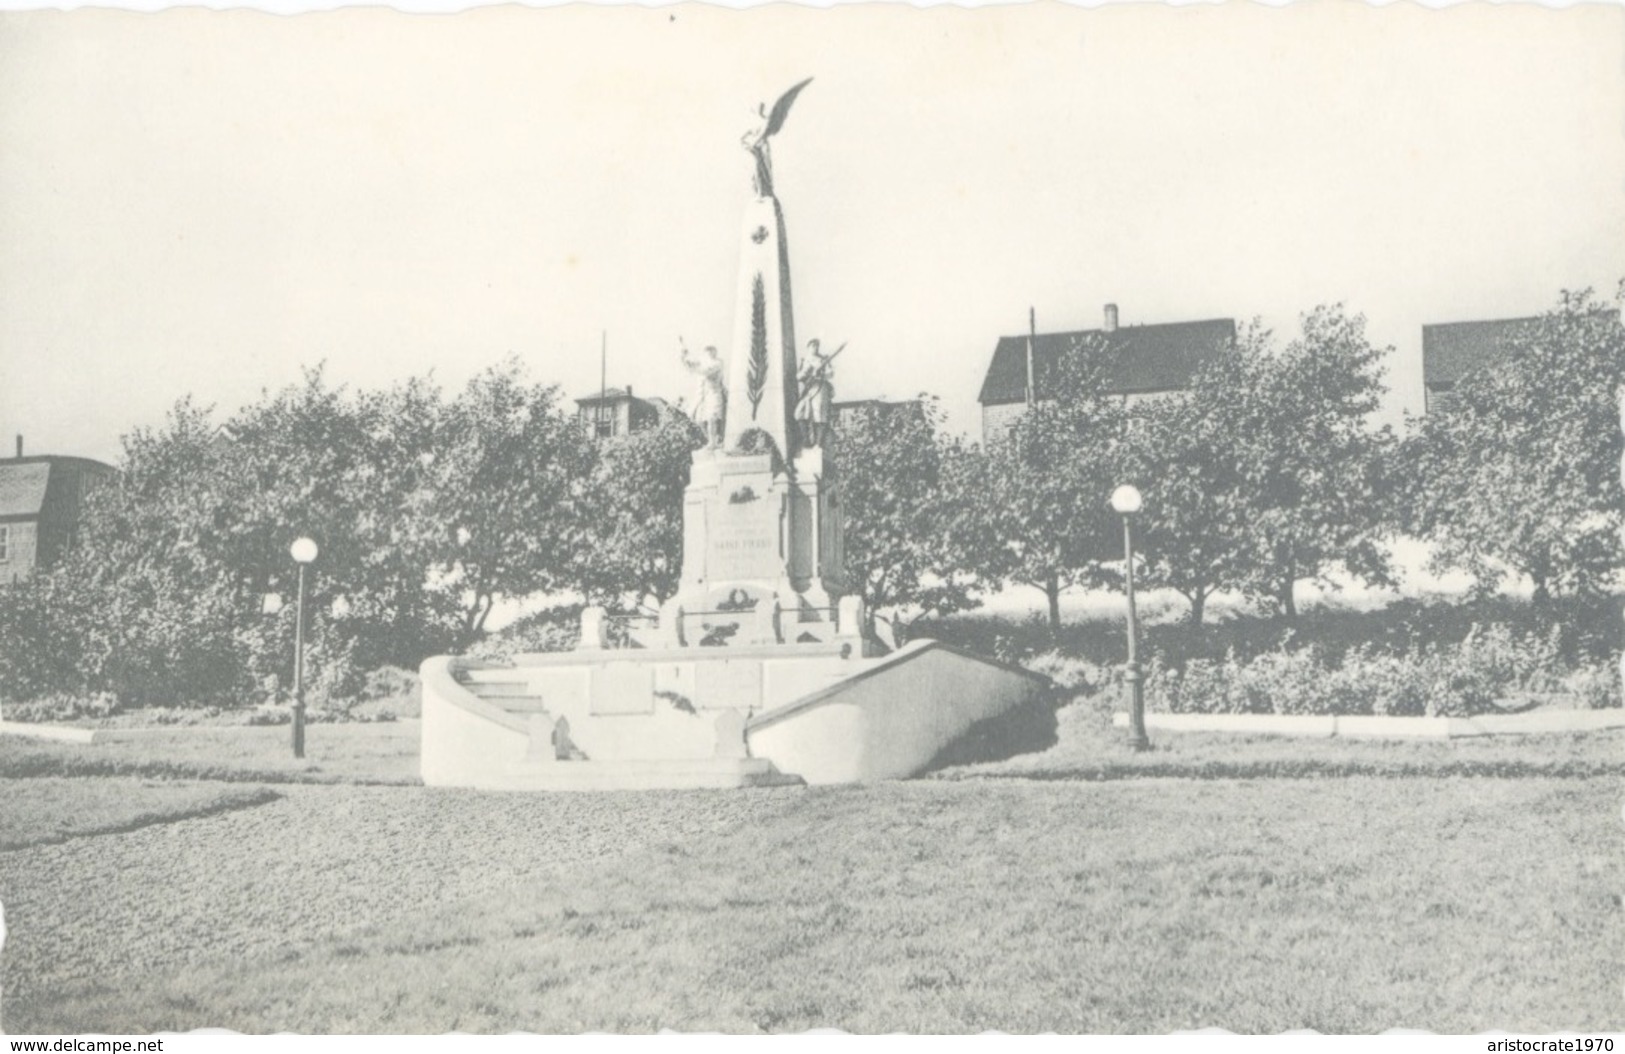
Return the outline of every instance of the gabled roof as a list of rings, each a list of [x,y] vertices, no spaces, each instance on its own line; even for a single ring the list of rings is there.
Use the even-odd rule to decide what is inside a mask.
[[[1424,382],[1427,387],[1452,387],[1464,375],[1473,369],[1500,356],[1521,334],[1542,320],[1538,317],[1520,318],[1423,325],[1423,350]]]
[[[594,392],[575,400],[578,405],[590,405],[602,402],[615,402],[625,399],[636,399],[629,390],[615,387],[611,387],[599,392]]]
[[[0,520],[37,517],[43,513],[51,474],[56,469],[59,481],[65,474],[71,478],[75,471],[101,476],[112,476],[116,471],[111,465],[92,459],[74,456],[39,455],[23,458],[0,459]]]
[[[1115,394],[1134,394],[1177,390],[1186,387],[1196,369],[1222,346],[1235,338],[1236,326],[1232,318],[1121,327],[1111,332],[1099,329],[1037,335],[1033,350],[1033,369],[1037,398],[1045,397],[1046,382],[1061,355],[1078,342],[1102,337],[1123,350],[1123,357],[1110,380],[1108,389]],[[984,406],[1025,401],[1027,335],[1000,337],[978,399]]]
[[[51,467],[47,461],[0,461],[0,517],[25,516],[38,516],[43,509]]]

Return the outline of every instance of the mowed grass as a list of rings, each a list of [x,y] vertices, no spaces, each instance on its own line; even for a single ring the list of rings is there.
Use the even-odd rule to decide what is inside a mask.
[[[151,825],[261,804],[278,797],[270,788],[192,782],[105,780],[35,779],[0,781],[0,852],[64,841],[71,838],[124,832]]]
[[[66,743],[12,735],[0,736],[0,778],[59,776],[119,776],[236,781],[260,783],[330,782],[402,784],[419,783],[419,724],[415,721],[340,725],[313,725],[306,728],[306,758],[293,758],[289,726],[243,727],[186,727],[147,730],[131,738],[88,744]]]
[[[1438,741],[1150,731],[1151,749],[1140,753],[1129,746],[1128,730],[1112,726],[1112,711],[1119,708],[1117,693],[1109,692],[1073,702],[1058,711],[1055,739],[1047,749],[1011,755],[995,741],[961,743],[955,751],[965,758],[1000,758],[945,765],[930,775],[939,779],[1022,778],[1040,780],[1098,780],[1155,777],[1257,778],[1311,778],[1362,775],[1387,776],[1474,776],[1571,778],[1625,776],[1625,728],[1570,734],[1480,736]]]
[[[1053,742],[1045,749],[1014,754],[1005,744],[985,740],[962,743],[930,775],[940,779],[1020,778],[1046,780],[1166,777],[1278,778],[1359,775],[1470,775],[1571,777],[1625,775],[1625,729],[1569,735],[1501,736],[1430,742],[1193,733],[1151,733],[1153,750],[1141,754],[1127,748],[1125,730],[1111,727],[1115,693],[1103,693],[1060,708]],[[419,784],[419,728],[416,720],[391,723],[314,726],[307,730],[307,758],[293,760],[287,727],[231,727],[152,730],[135,738],[89,744],[64,743],[0,735],[0,778],[109,776],[273,783]]]
[[[780,1032],[830,1025],[856,1031],[1164,1032],[1212,1025],[1252,1034],[1307,1027],[1329,1032],[1372,1032],[1399,1026],[1461,1033],[1487,1029],[1613,1031],[1625,1026],[1619,994],[1625,948],[1620,909],[1618,784],[1615,780],[1350,778],[1341,780],[934,781],[786,792],[749,821],[558,869],[520,889],[449,903],[409,923],[369,923],[265,957],[212,957],[201,948],[183,966],[106,974],[7,1001],[12,1031],[126,1033],[214,1026],[253,1032],[644,1031],[662,1029]],[[238,853],[233,868],[254,869],[254,855],[291,851],[232,837],[233,824],[247,811],[207,820]],[[378,896],[413,878],[410,860],[378,873]],[[342,815],[327,814],[325,837],[345,839]],[[440,792],[388,791],[428,802]],[[438,832],[455,850],[458,828]]]

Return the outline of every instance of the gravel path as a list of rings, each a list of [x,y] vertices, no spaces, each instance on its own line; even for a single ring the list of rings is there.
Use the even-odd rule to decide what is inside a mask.
[[[463,899],[517,893],[526,881],[550,872],[716,831],[792,808],[803,797],[800,788],[594,794],[505,794],[407,787],[284,786],[279,800],[229,813],[0,853],[0,894],[8,935],[0,957],[0,989],[11,1006],[44,998],[59,983],[152,968],[168,968],[223,954],[250,957],[301,946],[345,931],[438,911]]]

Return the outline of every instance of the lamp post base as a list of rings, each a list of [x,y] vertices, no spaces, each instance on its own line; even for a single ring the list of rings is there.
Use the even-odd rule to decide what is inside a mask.
[[[1137,661],[1130,661],[1125,665],[1124,680],[1130,696],[1130,731],[1129,740],[1131,748],[1137,752],[1150,750],[1150,743],[1145,729],[1144,714],[1143,670]]]

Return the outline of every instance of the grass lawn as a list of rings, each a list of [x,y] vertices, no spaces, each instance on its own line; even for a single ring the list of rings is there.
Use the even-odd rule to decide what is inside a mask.
[[[16,950],[6,958],[6,1028],[26,1032],[134,1032],[216,1026],[249,1031],[792,1030],[831,1025],[859,1031],[1161,1032],[1209,1025],[1256,1033],[1308,1027],[1330,1032],[1621,1029],[1619,987],[1625,955],[1618,884],[1617,780],[1354,777],[1336,780],[919,781],[865,787],[681,794],[501,795],[401,787],[287,787],[285,801],[162,827],[0,854],[0,885]],[[67,928],[41,916],[78,905],[96,924]]]
[[[261,804],[278,796],[270,788],[192,782],[61,779],[35,779],[0,783],[5,805],[0,810],[0,851],[64,841],[69,838],[125,832],[146,826]]]
[[[240,726],[163,728],[144,732],[136,738],[89,744],[63,743],[10,735],[0,736],[0,779],[45,776],[133,776],[280,783],[291,782],[418,783],[419,725],[415,720],[383,723],[312,725],[306,728],[306,759],[293,759],[290,728],[286,726]]]
[[[943,780],[1017,776],[1030,779],[1104,779],[1189,776],[1243,778],[1363,775],[1472,775],[1569,777],[1625,775],[1625,730],[1562,735],[1484,737],[1441,742],[1241,736],[1218,733],[1152,733],[1153,749],[1141,755],[1125,747],[1125,731],[1111,727],[1112,692],[1069,704],[1060,711],[1055,742],[1049,749],[994,762],[955,764],[951,757],[932,775]],[[272,783],[418,784],[419,725],[408,722],[313,726],[307,730],[307,758],[293,760],[286,726],[155,729],[134,739],[79,745],[0,735],[0,778],[95,776],[102,775]],[[966,745],[967,755],[999,756],[997,744]]]
[[[1050,780],[1089,780],[1173,776],[1238,778],[1327,777],[1354,775],[1403,776],[1601,777],[1625,775],[1625,729],[1573,734],[1475,737],[1440,741],[1306,737],[1151,731],[1152,750],[1137,753],[1127,745],[1127,730],[1111,726],[1111,712],[1117,705],[1116,693],[1107,692],[1071,703],[1059,711],[1055,741],[1047,750],[1019,754],[1000,761],[949,765],[932,774],[938,779],[1019,778]],[[996,745],[963,744],[962,750],[998,757]]]

